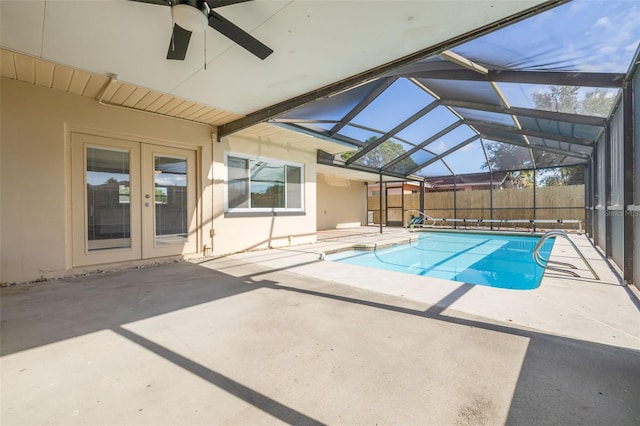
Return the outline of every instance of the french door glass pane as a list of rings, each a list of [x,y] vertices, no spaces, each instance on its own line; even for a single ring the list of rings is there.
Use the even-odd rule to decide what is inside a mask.
[[[88,251],[131,247],[130,222],[130,167],[129,152],[125,151],[95,148],[87,148],[86,176],[87,224]]]
[[[164,245],[186,244],[187,240],[188,225],[187,220],[187,162],[186,158],[154,156],[154,191],[155,213],[155,246]]]

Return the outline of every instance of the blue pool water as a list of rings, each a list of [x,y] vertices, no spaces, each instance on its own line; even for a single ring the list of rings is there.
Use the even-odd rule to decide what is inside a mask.
[[[425,232],[420,234],[418,241],[373,251],[364,251],[354,250],[327,255],[326,259],[350,264],[427,276],[462,282],[503,288],[524,290],[537,288],[544,272],[533,260],[532,253],[540,237],[487,234],[450,233],[442,232]],[[551,239],[545,242],[540,251],[543,257],[548,258],[555,240]]]

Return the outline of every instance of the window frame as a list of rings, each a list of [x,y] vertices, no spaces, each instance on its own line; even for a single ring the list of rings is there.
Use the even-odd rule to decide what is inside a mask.
[[[305,165],[301,163],[280,160],[266,157],[250,155],[232,152],[225,152],[224,157],[225,174],[224,181],[224,212],[226,217],[231,216],[260,216],[283,215],[305,215],[305,187],[306,183],[305,174]],[[252,161],[257,161],[264,162],[270,165],[284,166],[284,187],[285,207],[251,207],[251,183],[250,170]],[[249,207],[229,207],[229,157],[247,161],[248,169],[246,169],[248,182],[248,199]],[[292,208],[287,207],[289,194],[287,166],[292,167],[300,168],[300,207]]]

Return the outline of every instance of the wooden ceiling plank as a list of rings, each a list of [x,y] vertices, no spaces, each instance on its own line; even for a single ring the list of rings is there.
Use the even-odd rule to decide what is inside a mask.
[[[52,86],[55,65],[53,63],[39,59],[35,59],[35,84],[41,86],[51,88]]]
[[[210,107],[206,107],[200,111],[189,118],[190,120],[205,122],[207,117],[208,117],[213,113],[216,111],[212,108]]]
[[[172,116],[178,117],[180,113],[184,111],[189,108],[195,104],[194,102],[188,101],[181,99],[183,102],[179,104],[170,110],[165,113],[166,114]]]
[[[120,87],[114,93],[109,100],[109,103],[118,105],[122,105],[126,100],[133,92],[136,88],[136,86],[125,82],[126,83],[121,83]]]
[[[122,83],[118,81],[115,82],[111,84],[108,84],[104,92],[101,96],[103,101],[111,103],[111,99],[114,95],[119,89],[121,87]]]
[[[84,92],[90,79],[91,74],[85,71],[75,70],[72,77],[68,90],[70,94],[71,93],[77,95],[82,95]]]
[[[51,87],[60,90],[67,92],[73,75],[73,69],[65,66],[55,66],[53,73],[53,81]]]
[[[166,94],[162,94],[162,95],[149,105],[145,110],[149,111],[156,112],[162,107],[172,100],[174,97],[170,95]]]
[[[156,111],[157,113],[162,114],[166,114],[173,109],[179,105],[180,105],[186,101],[183,100],[178,98],[172,97],[172,99]]]
[[[157,92],[151,91],[150,91],[142,97],[134,106],[135,108],[140,109],[145,109],[155,101],[160,98],[162,94]]]
[[[136,87],[135,89],[128,97],[123,103],[124,106],[131,107],[135,107],[136,104],[150,92],[150,90],[145,88],[140,87]]]
[[[34,58],[23,55],[14,55],[17,80],[33,84],[35,84],[35,63]]]
[[[178,117],[186,119],[190,119],[190,115],[191,116],[206,108],[204,105],[194,103],[186,109],[178,114],[177,115]]]
[[[109,80],[107,77],[92,74],[89,79],[82,93],[82,96],[88,97],[96,99],[98,97]]]
[[[0,53],[0,68],[1,76],[5,78],[13,79],[17,79],[15,60],[13,52],[8,51],[1,48]]]

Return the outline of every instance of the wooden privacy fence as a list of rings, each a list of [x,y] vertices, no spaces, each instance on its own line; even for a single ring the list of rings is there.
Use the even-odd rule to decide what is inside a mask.
[[[527,220],[531,219],[544,220],[585,220],[584,185],[570,185],[568,186],[559,186],[539,187],[535,189],[535,204],[534,205],[534,188],[461,191],[456,191],[454,205],[454,192],[426,192],[424,198],[425,213],[435,218],[460,219],[507,220]],[[382,196],[382,222],[387,223],[386,211],[388,202],[391,222],[398,220],[398,209],[390,206],[403,206],[402,222],[406,225],[408,210],[420,210],[420,193],[411,194]],[[368,196],[369,217],[376,224],[380,224],[380,195]],[[544,224],[536,227],[545,228],[578,228],[578,225],[561,224]],[[518,227],[528,227],[528,224],[518,224]]]

